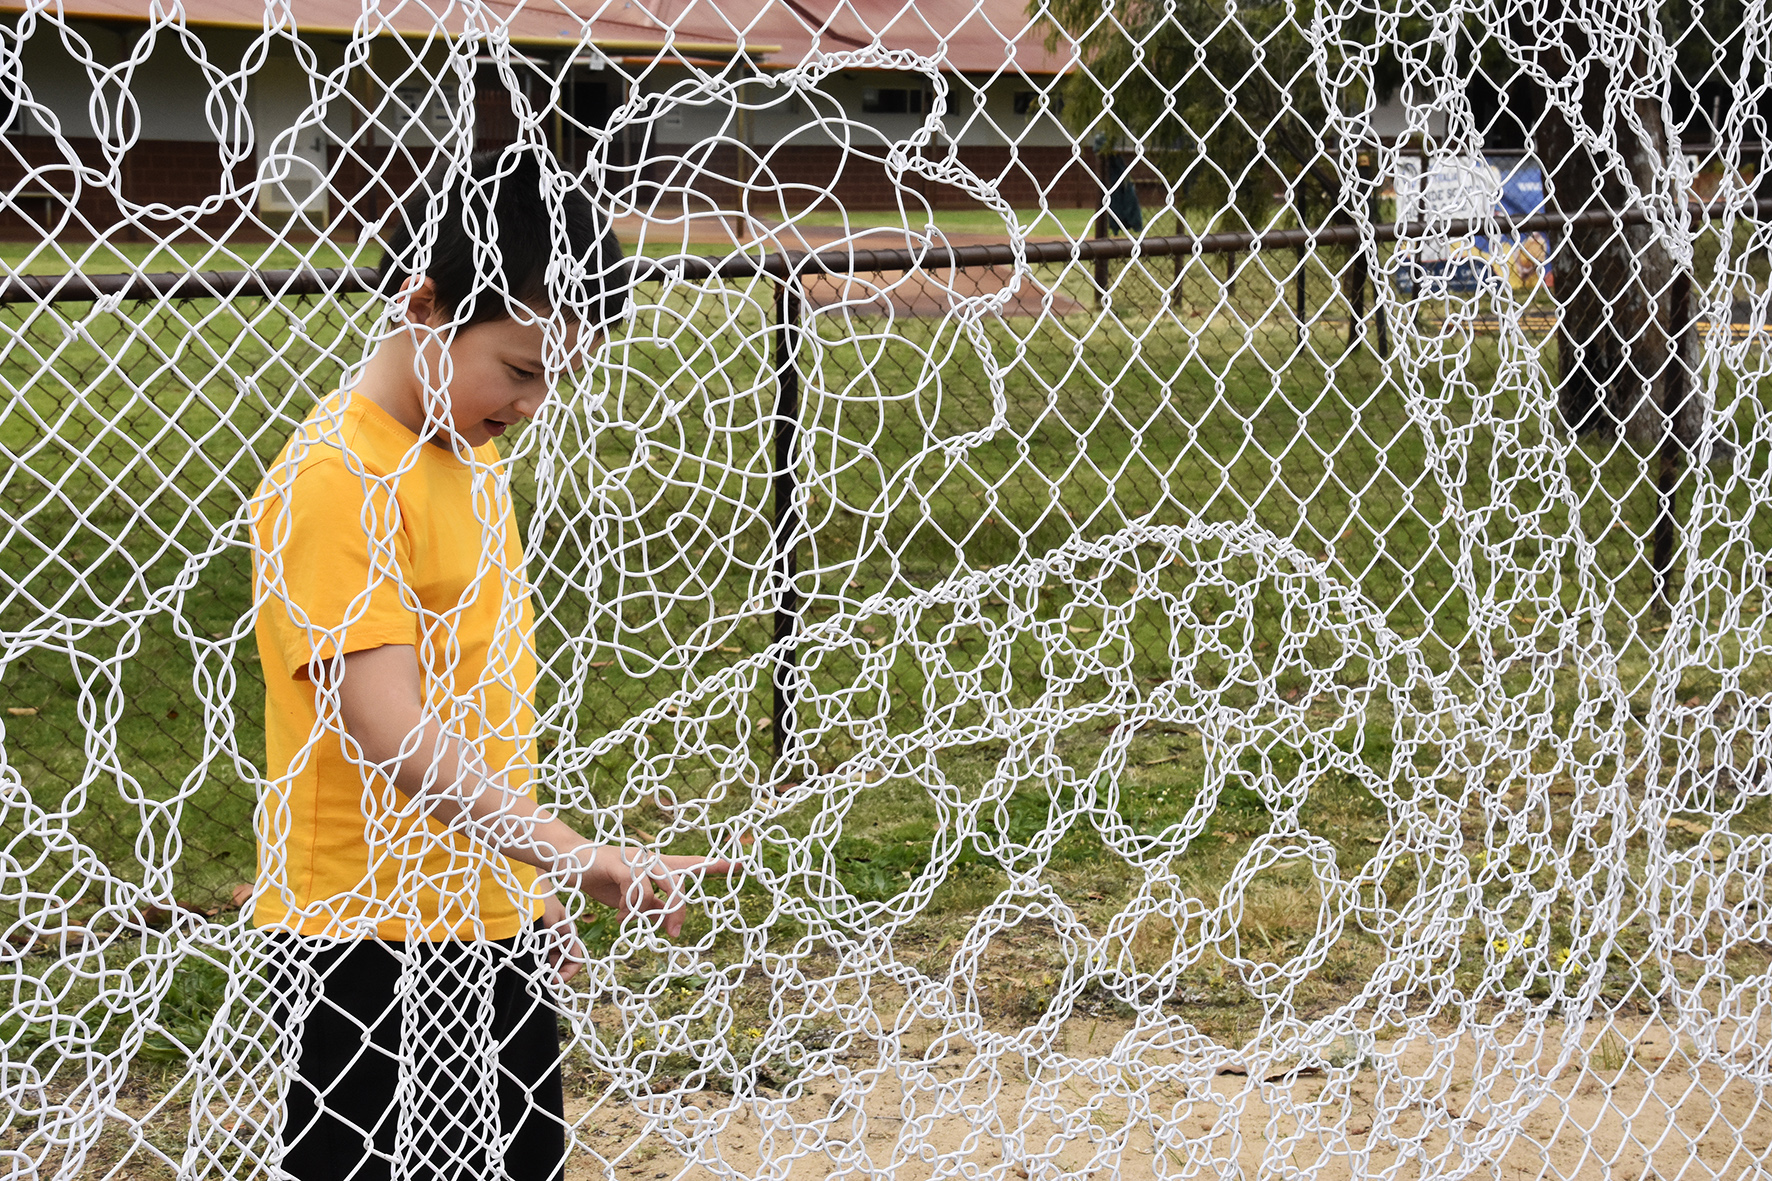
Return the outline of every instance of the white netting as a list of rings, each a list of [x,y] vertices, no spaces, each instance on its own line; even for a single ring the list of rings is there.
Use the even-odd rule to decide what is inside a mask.
[[[871,2],[267,5],[262,29],[196,4],[41,6],[1,18],[0,287],[0,723],[0,1159],[19,1177],[440,1177],[576,1177],[1748,1177],[1772,1168],[1772,873],[1767,416],[1760,413],[1772,257],[1759,208],[1772,25],[1764,4],[1141,4],[972,0],[937,12]],[[610,847],[730,858],[734,872],[689,879],[682,934],[562,891],[590,960],[564,982],[548,927],[497,925],[548,893],[438,800],[482,782],[458,757],[524,776],[578,833]],[[410,792],[367,770],[376,723],[336,669],[296,681],[286,646],[386,652],[403,609],[419,656]],[[531,218],[469,203],[457,276],[493,313],[440,351],[415,293],[369,274],[391,242],[420,276],[447,263],[450,196],[529,188]],[[559,391],[491,457],[465,460],[456,410],[506,381]],[[365,423],[363,397],[391,372],[423,391],[416,420]],[[518,239],[541,243],[546,275],[513,275]],[[329,894],[315,865],[357,864],[363,880]],[[517,393],[473,413],[516,419]]]

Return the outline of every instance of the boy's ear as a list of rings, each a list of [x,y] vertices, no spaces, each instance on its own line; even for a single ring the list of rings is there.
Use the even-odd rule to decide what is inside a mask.
[[[438,299],[434,281],[428,276],[413,275],[408,277],[400,290],[406,301],[405,323],[413,325],[439,326],[449,320],[448,309],[442,307]]]

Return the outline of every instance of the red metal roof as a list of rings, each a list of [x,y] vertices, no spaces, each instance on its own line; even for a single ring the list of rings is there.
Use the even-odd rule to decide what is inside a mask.
[[[590,24],[593,41],[600,47],[618,52],[669,47],[680,53],[728,54],[740,48],[717,21],[705,24],[693,20],[661,21],[644,0],[611,0],[603,4],[549,0],[481,0],[490,17],[513,43],[567,46],[580,41],[586,24]],[[417,0],[387,0],[294,0],[292,7],[299,30],[311,33],[349,33],[359,27],[410,36],[423,36],[441,28],[452,34],[460,34],[465,26],[462,5],[434,1],[431,7]],[[263,28],[267,18],[266,0],[183,0],[181,7],[190,26]],[[68,17],[124,21],[145,21],[148,17],[148,0],[61,0],[60,9]],[[0,0],[0,11],[20,11],[25,7],[16,0]],[[748,48],[759,55],[775,48],[752,41]]]
[[[482,0],[512,42],[564,46],[578,41],[587,22],[596,45],[617,54],[669,48],[679,55],[727,55],[744,46],[756,60],[771,66],[796,66],[815,54],[872,49],[907,50],[935,60],[942,69],[971,73],[994,73],[1010,61],[1023,72],[1048,75],[1069,69],[1069,55],[1045,50],[1045,28],[1030,23],[1025,0],[953,0],[950,4],[911,0],[603,0]],[[462,6],[431,0],[443,17],[419,0],[293,0],[299,29],[315,33],[346,33],[361,25],[419,37],[441,26],[453,34],[463,30]],[[263,28],[266,16],[265,0],[183,0],[182,9],[191,25]],[[148,0],[62,0],[60,7],[65,16],[127,21],[147,20]],[[18,0],[0,0],[0,11],[23,9]]]
[[[1047,28],[1031,21],[1026,0],[953,0],[939,4],[923,0],[648,0],[655,12],[668,20],[673,13],[689,25],[724,28],[730,37],[781,46],[766,62],[773,66],[797,66],[813,55],[866,50],[908,50],[935,60],[943,69],[967,73],[993,73],[1009,64],[1029,74],[1058,74],[1072,67],[1068,49],[1050,54],[1045,45]]]

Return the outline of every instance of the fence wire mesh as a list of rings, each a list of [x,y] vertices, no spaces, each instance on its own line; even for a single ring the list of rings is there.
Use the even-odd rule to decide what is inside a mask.
[[[1772,241],[1759,214],[1772,23],[1762,5],[997,3],[918,13],[886,5],[635,3],[625,6],[369,5],[324,16],[274,5],[247,31],[193,2],[126,21],[67,3],[0,17],[0,236],[0,698],[0,1156],[18,1176],[308,1176],[297,1112],[332,961],[296,957],[254,918],[300,875],[264,836],[288,810],[290,767],[268,765],[263,616],[304,606],[255,577],[254,512],[295,485],[276,474],[289,439],[391,339],[400,302],[365,286],[408,201],[461,182],[476,147],[543,159],[554,232],[575,189],[622,237],[633,306],[556,394],[473,485],[514,505],[524,561],[508,567],[485,519],[458,522],[533,608],[534,676],[524,764],[540,798],[600,843],[733,859],[734,876],[690,882],[682,937],[565,894],[590,962],[569,982],[546,966],[547,928],[508,942],[395,940],[388,1069],[405,1099],[385,1120],[341,1091],[320,1097],[361,1141],[356,1176],[483,1177],[517,1147],[494,983],[517,971],[528,1010],[558,1024],[563,1100],[514,1103],[556,1129],[566,1177],[1748,1177],[1772,1167],[1769,740],[1766,347]],[[547,892],[471,841],[449,846],[524,906]],[[366,846],[403,804],[358,759]],[[321,692],[308,753],[353,748]],[[365,903],[385,918],[438,882],[424,873]],[[513,296],[493,230],[476,287]],[[443,819],[411,838],[430,850],[477,829]]]

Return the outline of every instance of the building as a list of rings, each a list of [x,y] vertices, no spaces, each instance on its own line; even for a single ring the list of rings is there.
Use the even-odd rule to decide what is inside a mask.
[[[793,206],[825,200],[852,210],[895,209],[907,189],[935,206],[977,207],[977,196],[914,172],[890,175],[886,153],[926,129],[931,133],[919,154],[932,162],[956,165],[987,183],[1014,207],[1094,207],[1102,199],[1094,160],[1058,120],[1058,85],[1071,60],[1045,46],[1045,30],[1032,22],[1024,0],[908,5],[896,0],[690,0],[670,15],[686,24],[772,47],[753,77],[735,89],[740,101],[731,107],[703,98],[673,99],[688,88],[689,70],[679,65],[660,66],[647,80],[656,102],[637,125],[665,155],[683,160],[678,174],[699,166],[716,199],[734,200],[762,180],[764,192]]]
[[[1092,206],[1101,200],[1093,160],[1058,123],[1052,97],[1067,62],[1047,50],[1019,0],[956,6],[951,24],[878,0],[611,0],[574,20],[539,4],[508,10],[498,26],[467,28],[461,7],[450,6],[445,36],[422,6],[407,2],[391,17],[368,18],[350,0],[299,0],[300,27],[277,26],[253,0],[185,0],[180,20],[150,19],[141,0],[63,0],[59,17],[27,11],[0,15],[0,101],[6,147],[0,151],[0,236],[248,238],[325,230],[334,239],[375,226],[444,145],[458,145],[469,127],[479,148],[536,137],[574,167],[594,166],[630,198],[723,208],[769,198],[768,218],[821,202],[853,209],[895,209],[902,192],[888,172],[891,149],[925,132],[917,151],[939,171],[961,166],[1018,206]],[[935,205],[978,202],[976,195],[912,168],[901,185]]]

